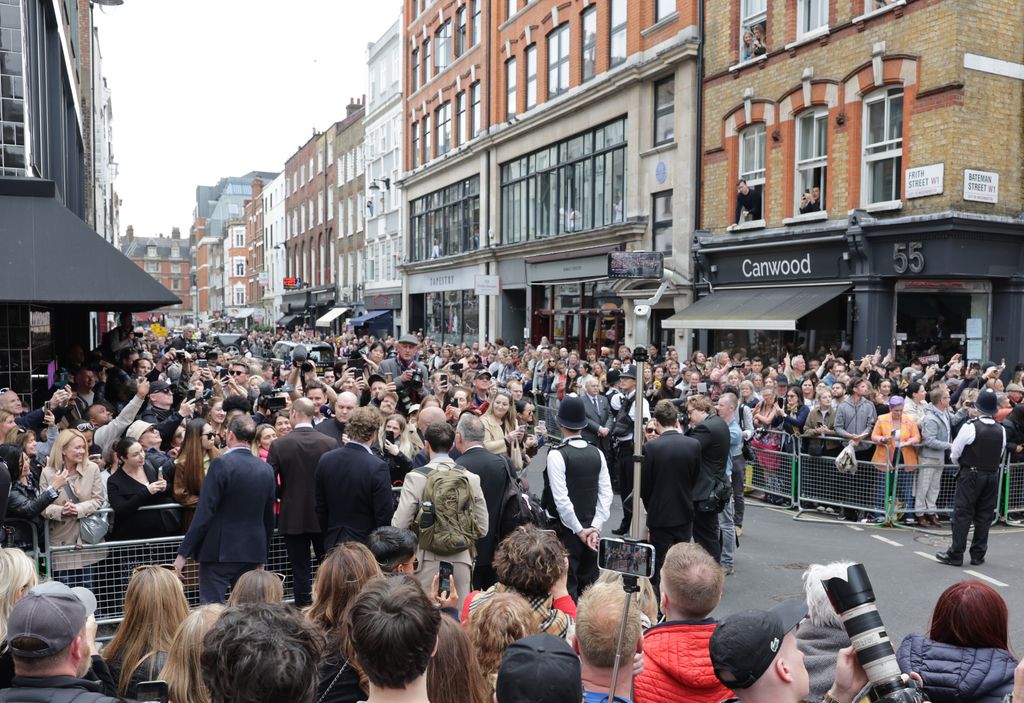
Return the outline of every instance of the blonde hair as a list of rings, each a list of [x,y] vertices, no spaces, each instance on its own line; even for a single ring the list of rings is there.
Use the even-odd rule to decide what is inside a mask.
[[[224,610],[224,606],[217,604],[210,604],[196,609],[182,622],[175,633],[169,649],[167,661],[159,676],[161,680],[167,681],[169,690],[169,699],[177,703],[209,703],[209,694],[204,684],[200,662],[203,640]]]
[[[228,607],[251,603],[280,603],[283,599],[283,583],[280,577],[274,573],[264,570],[252,570],[243,574],[237,581],[231,592],[228,602]]]
[[[497,673],[507,647],[513,642],[539,632],[539,618],[526,599],[515,592],[499,592],[490,597],[478,607],[470,610],[465,629],[473,646],[482,676],[493,683],[493,678]]]
[[[517,426],[517,419],[516,404],[510,393],[506,391],[499,391],[491,400],[483,416],[489,416],[501,427],[507,432],[514,431]],[[500,396],[505,397],[509,404],[509,409],[503,420],[499,420],[494,410],[496,399]],[[569,393],[570,389],[566,387],[565,392]]]
[[[7,624],[8,618],[14,606],[38,581],[35,564],[22,550],[15,548],[0,549],[0,651],[7,650]]]
[[[580,597],[577,609],[575,641],[579,652],[591,667],[611,669],[614,664],[623,610],[622,588],[612,583],[596,583]],[[624,661],[631,661],[642,634],[641,614],[635,609],[629,609],[620,651]]]
[[[63,451],[66,446],[76,438],[79,438],[86,443],[86,450],[88,450],[88,444],[83,433],[75,429],[64,429],[59,434],[55,440],[49,455],[48,464],[58,471],[65,470],[63,455]]]
[[[144,565],[135,569],[125,593],[124,620],[104,652],[104,657],[107,662],[120,660],[120,674],[118,678],[118,690],[122,696],[126,695],[133,674],[150,652],[169,652],[176,631],[188,615],[188,605],[180,582],[173,572],[157,566]]]
[[[645,629],[656,623],[658,619],[658,610],[659,606],[658,597],[650,580],[646,578],[640,577],[638,583],[640,590],[632,595],[633,605],[639,608],[643,616],[643,625]],[[602,571],[596,583],[610,583],[623,588],[623,578],[621,574],[610,571]]]

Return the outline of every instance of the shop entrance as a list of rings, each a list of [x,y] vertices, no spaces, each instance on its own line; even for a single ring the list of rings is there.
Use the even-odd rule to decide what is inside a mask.
[[[607,347],[615,354],[624,336],[625,328],[624,314],[621,307],[622,302],[605,282],[588,282],[542,286],[531,287],[533,313],[531,323],[532,343],[538,344],[545,335],[553,347],[581,351],[592,348],[599,351],[601,347]]]
[[[944,360],[957,353],[972,361],[985,360],[989,352],[991,309],[991,284],[987,281],[898,281],[896,285],[894,335],[897,356],[905,358],[925,357],[937,354]]]

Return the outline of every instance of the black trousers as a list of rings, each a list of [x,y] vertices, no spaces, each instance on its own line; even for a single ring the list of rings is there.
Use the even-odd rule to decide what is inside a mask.
[[[567,528],[559,523],[556,531],[567,551],[569,562],[567,584],[567,592],[577,601],[581,593],[597,580],[598,574],[597,552],[592,550]]]
[[[650,541],[655,550],[655,569],[652,583],[656,588],[660,583],[660,572],[664,563],[667,552],[671,547],[678,543],[691,541],[693,531],[693,524],[688,524],[672,527],[649,527]]]
[[[974,524],[974,533],[970,549],[970,556],[976,559],[984,557],[987,551],[988,537],[996,506],[999,486],[997,471],[976,471],[962,466],[957,474],[952,523],[952,544],[948,551],[949,556],[955,559],[962,559],[967,546],[967,538],[970,525]]]
[[[302,608],[311,604],[312,573],[312,564],[310,556],[311,546],[318,563],[324,558],[323,535],[319,533],[304,533],[302,534],[291,534],[283,536],[289,563],[291,567],[293,577],[295,606]]]
[[[474,566],[472,574],[472,587],[476,590],[486,590],[498,582],[497,576],[492,564],[482,564],[478,562]]]
[[[734,525],[742,528],[745,509],[744,496],[744,485],[746,469],[746,461],[742,455],[736,455],[731,458],[732,465],[731,480],[733,490],[734,510]]]
[[[718,516],[718,512],[708,511],[695,511],[693,525],[693,540],[702,546],[718,563],[721,559],[721,541]]]
[[[617,444],[617,463],[619,479],[620,496],[623,508],[623,524],[628,526],[632,517],[632,496],[634,477],[634,464],[633,460],[634,442],[630,440]]]
[[[225,603],[227,599],[227,591],[234,586],[241,575],[256,568],[258,564],[237,562],[200,562],[199,569],[200,604]]]

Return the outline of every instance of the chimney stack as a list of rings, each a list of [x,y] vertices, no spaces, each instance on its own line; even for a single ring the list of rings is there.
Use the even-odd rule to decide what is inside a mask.
[[[346,117],[350,116],[359,110],[363,107],[359,99],[353,98],[347,106],[346,109]]]
[[[171,231],[171,238],[174,239],[181,239],[180,229],[177,227],[173,227]]]
[[[128,225],[126,229],[126,238],[130,241],[134,239],[134,232],[133,227],[132,225]]]

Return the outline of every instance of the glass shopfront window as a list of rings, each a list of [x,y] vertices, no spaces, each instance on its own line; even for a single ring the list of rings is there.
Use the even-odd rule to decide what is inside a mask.
[[[479,247],[479,176],[475,176],[410,202],[410,257],[413,262],[474,251]]]
[[[913,358],[938,354],[945,360],[957,352],[973,362],[988,359],[991,312],[991,284],[987,281],[898,281],[896,289],[895,343],[900,357]]]
[[[425,333],[435,341],[447,343],[476,342],[479,338],[479,299],[472,290],[455,290],[457,291],[430,292],[423,295],[424,307]]]
[[[501,220],[502,242],[508,244],[594,229],[624,221],[626,140],[625,133],[626,119],[623,118],[501,165]]]
[[[550,286],[532,286],[533,311],[532,343],[539,343],[541,337],[547,336],[553,346],[582,351],[592,348],[608,347],[615,351],[624,337],[624,316],[621,299],[616,295],[608,282],[590,282],[561,284]]]
[[[809,354],[822,359],[828,352],[839,353],[850,348],[846,327],[848,316],[847,296],[841,295],[822,305],[798,320],[795,331],[736,329],[722,329],[710,330],[707,343],[700,342],[697,348],[734,353],[741,352],[748,357],[760,356],[767,364],[770,359],[780,360],[787,354]]]

